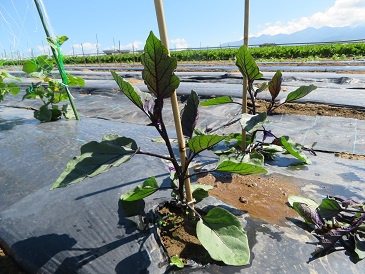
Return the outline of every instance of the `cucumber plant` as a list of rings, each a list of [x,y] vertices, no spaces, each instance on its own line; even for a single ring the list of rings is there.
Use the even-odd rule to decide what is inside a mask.
[[[5,96],[5,95],[9,94],[16,95],[19,93],[20,89],[20,88],[16,83],[12,82],[6,82],[4,81],[6,78],[12,80],[21,81],[19,78],[15,77],[8,73],[3,71],[4,72],[0,72],[0,101],[3,101]]]

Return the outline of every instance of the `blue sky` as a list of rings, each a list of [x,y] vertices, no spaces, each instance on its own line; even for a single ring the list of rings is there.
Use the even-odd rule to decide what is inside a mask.
[[[142,49],[146,38],[152,29],[158,37],[158,30],[154,4],[153,0],[107,0],[103,1],[85,0],[43,0],[51,26],[57,36],[66,35],[70,39],[63,45],[62,49],[65,54],[81,54],[81,43],[85,52],[96,52],[97,44],[100,51],[113,48],[130,49],[133,44],[136,49]],[[214,46],[242,39],[244,15],[244,0],[186,0],[182,1],[172,0],[163,0],[170,48],[201,47]],[[304,1],[282,0],[271,1],[263,0],[250,0],[250,36],[257,36],[263,34],[291,33],[309,27],[334,26],[356,25],[365,23],[365,0],[308,0]],[[49,51],[43,49],[46,45],[44,32],[38,15],[33,0],[0,0],[0,56],[11,51],[18,51],[23,55],[30,55],[31,49],[35,55]]]

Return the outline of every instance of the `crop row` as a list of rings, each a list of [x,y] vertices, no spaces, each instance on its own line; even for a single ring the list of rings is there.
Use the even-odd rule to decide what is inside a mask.
[[[333,44],[311,45],[285,46],[277,46],[251,47],[249,50],[252,56],[256,59],[278,59],[313,58],[335,58],[340,56],[344,58],[352,58],[365,56],[365,43],[354,43],[352,44]],[[237,48],[232,48],[208,49],[194,50],[189,50],[175,51],[171,52],[172,56],[177,58],[178,61],[208,61],[233,60],[238,50]],[[140,63],[141,53],[136,53],[134,54],[122,54],[110,55],[88,56],[64,56],[64,64],[78,64],[117,63],[131,63],[133,62]],[[22,60],[0,61],[0,65],[22,65]]]

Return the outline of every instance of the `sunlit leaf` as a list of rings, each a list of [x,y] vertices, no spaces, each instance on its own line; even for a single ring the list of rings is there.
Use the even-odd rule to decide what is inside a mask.
[[[179,79],[174,73],[177,66],[177,62],[176,58],[173,58],[168,55],[168,51],[164,45],[157,38],[151,31],[144,48],[144,52],[141,57],[141,61],[144,68],[142,72],[142,76],[149,91],[153,93],[157,98],[167,98],[171,96],[178,87],[180,83]]]
[[[189,140],[188,142],[188,146],[191,151],[197,154],[207,149],[209,149],[213,147],[221,141],[225,139],[225,137],[224,136],[214,135],[204,135],[202,136],[196,136]]]
[[[293,207],[294,202],[306,204],[307,205],[313,209],[315,209],[320,205],[317,202],[309,198],[294,195],[290,195],[288,198],[288,200],[289,204]]]
[[[282,78],[282,74],[280,70],[277,70],[275,74],[272,79],[268,84],[270,93],[273,101],[274,101],[279,94],[281,90]]]
[[[251,133],[252,133],[257,130],[262,129],[263,124],[264,124],[267,117],[266,111],[262,113],[254,115],[246,114],[242,114],[242,116],[240,120],[242,127],[246,132]]]
[[[240,266],[248,264],[250,260],[250,251],[246,232],[244,231],[240,222],[235,216],[224,209],[219,207],[215,207],[209,211],[207,215],[203,219],[198,221],[196,229],[197,237],[207,251],[214,260],[223,262],[228,265]]]
[[[135,187],[133,190],[128,191],[128,192],[121,195],[120,199],[128,202],[140,200],[144,198],[149,196],[157,191],[159,188],[157,181],[156,181],[155,177],[152,177],[148,179],[140,186]]]
[[[324,198],[318,208],[320,214],[322,218],[327,218],[325,219],[331,218],[334,216],[335,216],[342,211],[342,209],[338,202],[334,199],[326,198]]]
[[[214,186],[199,184],[191,184],[191,189],[193,198],[197,201],[195,202],[199,202],[205,198],[209,196],[208,191],[214,188],[212,187]]]
[[[296,90],[292,92],[290,92],[285,100],[285,102],[290,102],[302,98],[307,95],[311,92],[317,88],[317,87],[313,85],[308,85],[310,86],[302,86],[300,87]]]
[[[200,106],[208,106],[219,105],[224,104],[231,103],[234,101],[228,96],[222,96],[220,97],[209,99],[200,103]]]
[[[296,143],[291,140],[288,136],[283,136],[278,139],[283,146],[291,155],[307,164],[311,164],[312,163],[302,151],[298,147]]]
[[[239,69],[242,75],[246,77],[248,80],[248,82],[253,82],[253,81],[261,78],[262,76],[256,63],[254,59],[249,52],[246,46],[244,45],[239,48],[237,55],[236,53],[236,65]]]
[[[111,72],[111,73],[114,79],[118,85],[120,89],[136,106],[142,110],[143,110],[143,104],[140,96],[136,92],[134,88],[130,83],[126,81],[119,75],[116,72],[112,71]]]
[[[76,77],[70,74],[67,74],[68,85],[71,86],[77,86],[84,87],[85,83],[85,80],[84,79],[80,77]]]
[[[23,62],[23,66],[22,70],[27,73],[29,74],[33,72],[36,72],[38,68],[38,67],[34,60],[26,60]]]
[[[65,187],[71,184],[77,183],[88,177],[93,177],[102,173],[108,170],[112,167],[116,167],[129,160],[138,150],[137,144],[132,139],[112,134],[109,134],[104,136],[103,140],[99,143],[94,141],[86,144],[81,147],[81,155],[76,157],[68,162],[66,168],[53,185],[51,189],[62,187]]]
[[[219,163],[216,169],[218,171],[224,172],[235,173],[244,175],[249,174],[256,174],[267,173],[267,170],[261,165],[257,164],[257,161],[252,162],[245,160],[238,161],[230,158],[231,159],[224,160]]]
[[[181,258],[180,259],[178,255],[174,255],[176,256],[172,256],[170,259],[170,265],[172,266],[174,265],[178,267],[179,268],[184,268],[184,264]]]

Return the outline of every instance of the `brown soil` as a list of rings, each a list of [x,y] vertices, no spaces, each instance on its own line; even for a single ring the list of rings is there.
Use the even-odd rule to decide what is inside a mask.
[[[260,219],[272,224],[285,225],[286,218],[297,216],[296,212],[287,206],[287,201],[288,195],[300,195],[300,185],[296,182],[294,178],[277,175],[266,176],[258,175],[249,175],[245,176],[239,175],[234,175],[229,178],[217,178],[210,174],[198,179],[198,183],[215,187],[209,191],[209,194],[237,208],[247,212],[251,217]],[[195,231],[195,224],[191,221],[184,220],[181,216],[181,209],[176,209],[163,207],[160,211],[161,216],[167,216],[161,226],[161,237],[164,244],[170,257],[177,255],[186,262],[188,253],[190,259],[201,264],[205,264],[210,262],[208,253],[199,243]]]

